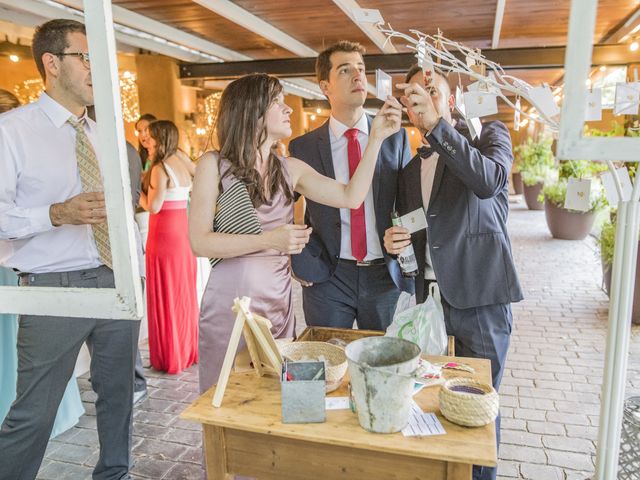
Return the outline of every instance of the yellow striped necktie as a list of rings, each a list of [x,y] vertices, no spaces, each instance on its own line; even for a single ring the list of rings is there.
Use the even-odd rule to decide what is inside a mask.
[[[76,156],[83,192],[99,192],[103,191],[102,179],[95,151],[88,137],[84,128],[84,118],[76,121],[69,117],[68,123],[76,130]],[[101,261],[110,268],[112,268],[112,258],[107,221],[103,223],[91,225],[96,245]]]

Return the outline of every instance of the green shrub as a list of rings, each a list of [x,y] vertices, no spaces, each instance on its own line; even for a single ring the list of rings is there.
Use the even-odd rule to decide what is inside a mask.
[[[598,239],[598,245],[600,249],[600,255],[605,266],[611,266],[613,261],[615,240],[615,226],[616,225],[609,221],[604,223],[600,232],[600,236]]]
[[[551,148],[552,141],[550,139],[546,140],[534,140],[530,137],[526,142],[514,148],[520,172],[522,176],[523,183],[529,187],[537,183],[543,182],[548,179],[554,160],[553,154]]]

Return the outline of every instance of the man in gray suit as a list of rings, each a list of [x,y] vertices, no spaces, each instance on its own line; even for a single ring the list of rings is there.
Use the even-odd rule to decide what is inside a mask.
[[[42,287],[115,288],[107,240],[101,226],[106,222],[104,195],[101,191],[84,191],[95,188],[102,162],[95,150],[96,124],[86,115],[86,107],[93,104],[90,61],[84,25],[72,20],[52,20],[36,28],[32,44],[34,60],[47,88],[36,102],[13,110],[0,116],[0,263],[19,271],[20,286]],[[80,348],[86,341],[92,353],[91,369],[92,387],[97,394],[96,413],[100,452],[93,473],[93,480],[125,480],[129,478],[135,359],[140,321],[96,319],[87,311],[87,318],[21,315],[19,319],[17,396],[0,429],[0,480],[33,480],[36,476],[46,448],[59,404],[73,371]]]
[[[498,389],[504,368],[512,326],[511,302],[519,302],[523,297],[514,264],[506,225],[509,207],[508,198],[508,179],[513,160],[509,131],[500,121],[485,123],[478,138],[472,140],[464,120],[453,120],[451,114],[455,101],[445,77],[439,74],[432,78],[416,66],[407,75],[407,83],[399,85],[406,92],[401,100],[407,109],[410,120],[424,135],[425,145],[400,174],[397,203],[401,215],[423,208],[426,213],[428,227],[411,235],[403,227],[392,227],[385,232],[384,245],[389,253],[397,255],[412,241],[420,271],[415,282],[417,302],[423,302],[428,294],[428,284],[436,280],[441,292],[447,334],[455,336],[456,355],[490,359],[492,367],[493,387]],[[473,480],[495,479],[495,468],[474,467]],[[500,423],[499,416],[496,425],[498,444]]]
[[[314,229],[309,242],[301,254],[292,256],[293,272],[303,285],[303,305],[306,323],[312,325],[351,328],[355,318],[359,328],[384,330],[391,323],[400,291],[413,289],[412,281],[401,276],[398,263],[382,250],[382,239],[385,229],[391,225],[391,214],[396,195],[397,172],[411,159],[406,131],[402,129],[382,143],[371,190],[359,210],[338,209],[308,201],[305,222]],[[363,57],[364,49],[357,43],[342,41],[328,48],[319,55],[316,64],[316,72],[320,87],[329,100],[331,107],[331,117],[323,126],[292,141],[289,146],[291,155],[300,159],[324,175],[347,184],[367,144],[371,120],[364,112],[367,85]]]

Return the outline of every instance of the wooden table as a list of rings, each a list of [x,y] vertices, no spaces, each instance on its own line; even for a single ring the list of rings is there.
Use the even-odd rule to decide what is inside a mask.
[[[436,412],[447,434],[428,437],[406,437],[401,434],[379,434],[369,433],[360,427],[356,415],[349,410],[328,410],[326,423],[304,424],[281,424],[280,382],[276,377],[257,377],[254,371],[240,373],[232,373],[220,408],[211,407],[213,388],[200,397],[180,417],[203,424],[206,462],[209,480],[232,479],[232,474],[255,477],[261,480],[363,479],[370,480],[471,480],[471,465],[496,466],[496,445],[494,424],[478,428],[465,428],[448,422],[439,412],[438,401],[439,386],[426,388],[413,397],[425,412]],[[490,362],[485,360],[445,357],[425,357],[433,362],[458,360],[476,369],[474,376],[464,372],[447,370],[447,377],[470,376],[491,384]],[[331,395],[346,396],[344,385]]]

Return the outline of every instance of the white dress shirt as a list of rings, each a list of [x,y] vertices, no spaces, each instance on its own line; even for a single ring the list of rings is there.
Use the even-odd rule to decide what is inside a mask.
[[[54,228],[49,217],[50,205],[63,202],[82,192],[82,188],[76,160],[76,131],[67,121],[69,117],[78,120],[73,114],[45,93],[37,101],[0,115],[0,265],[32,273],[60,272],[94,268],[102,265],[94,240],[91,225],[64,225]],[[95,145],[96,133],[95,122],[86,118],[85,127],[89,140]]]
[[[421,158],[421,190],[423,206],[426,215],[429,206],[430,198],[433,188],[434,179],[439,157],[439,153],[433,153],[427,158]],[[432,267],[432,262],[429,248],[427,240],[426,247],[426,254],[425,259],[426,261],[424,278],[428,280],[436,280],[435,273]],[[427,237],[428,235],[428,225],[427,227]]]
[[[348,139],[344,134],[350,128],[331,116],[329,121],[330,139],[333,163],[336,180],[344,184],[349,183]],[[382,258],[383,254],[377,232],[372,187],[370,187],[364,202],[367,250],[365,261]],[[341,237],[340,258],[345,259],[355,260],[351,248],[350,209],[341,208],[340,212],[341,224]],[[359,129],[357,138],[360,144],[361,151],[363,154],[368,142],[369,131],[367,118],[364,113],[353,128]]]

